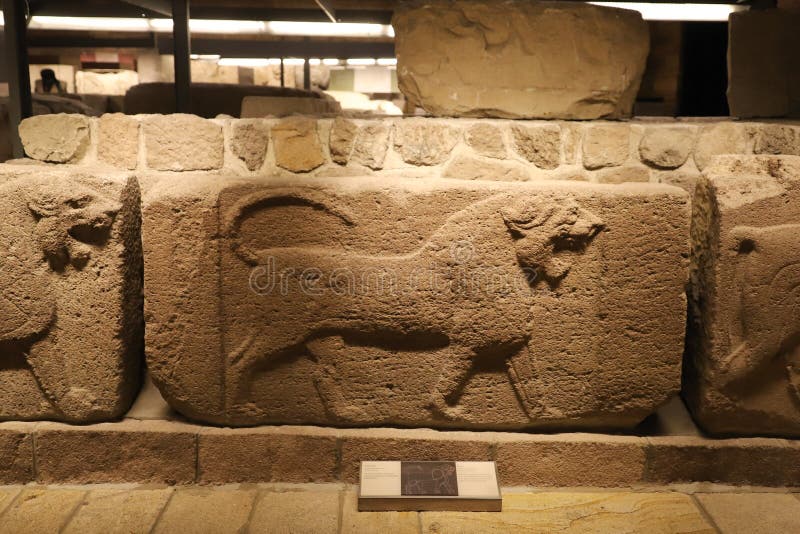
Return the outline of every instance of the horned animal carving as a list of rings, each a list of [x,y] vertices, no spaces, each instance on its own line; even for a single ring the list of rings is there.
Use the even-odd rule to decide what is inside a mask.
[[[228,348],[226,408],[231,412],[257,410],[256,406],[246,404],[248,385],[255,370],[261,365],[303,347],[319,359],[342,343],[340,335],[355,332],[379,339],[383,336],[444,340],[436,349],[445,352],[438,380],[434,377],[430,409],[446,417],[459,417],[457,402],[477,356],[501,352],[506,358],[526,349],[532,332],[528,307],[533,290],[543,282],[554,288],[569,273],[572,262],[605,226],[601,220],[569,198],[525,198],[499,194],[475,203],[450,216],[421,246],[411,252],[395,255],[366,255],[334,248],[298,247],[252,248],[242,234],[243,221],[260,210],[279,205],[298,204],[324,210],[349,226],[356,225],[355,217],[340,205],[336,197],[317,190],[292,188],[261,191],[241,198],[226,213],[223,228],[236,256],[252,267],[251,271],[264,273],[266,267],[296,273],[313,271],[314,291],[303,291],[290,284],[253,296],[244,306],[271,311],[251,326],[249,332]],[[361,280],[360,274],[380,272],[392,277],[394,291],[337,291],[336,281],[343,270],[353,275],[350,280]],[[525,298],[509,297],[508,288],[464,287],[464,277],[490,270],[524,287]],[[332,413],[337,414],[337,397],[327,375],[320,372],[318,390]],[[471,253],[463,256],[453,253],[453,242],[469,241]]]

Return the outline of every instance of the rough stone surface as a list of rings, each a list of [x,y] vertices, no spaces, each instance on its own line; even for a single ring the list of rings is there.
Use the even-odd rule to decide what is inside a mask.
[[[90,134],[89,118],[82,115],[60,113],[34,116],[21,121],[19,128],[19,134],[26,153],[31,158],[42,161],[56,163],[64,163],[76,161],[84,155],[89,146]]]
[[[142,261],[140,239],[139,190],[135,180],[127,175],[81,169],[80,173],[38,165],[0,167],[0,248],[0,318],[0,419],[54,419],[75,422],[107,420],[121,416],[130,406],[138,389],[142,331],[141,298]]]
[[[700,177],[700,173],[694,172],[668,171],[656,173],[656,182],[675,186],[685,190],[691,195],[693,195],[695,190],[696,184]]]
[[[737,493],[729,494],[725,493],[711,494],[700,493],[695,496],[724,534],[768,534],[782,532],[800,532],[800,499],[790,494],[762,493],[745,494]]]
[[[800,226],[796,224],[800,216],[800,156],[723,156],[711,167],[707,168],[704,179],[699,182],[693,205],[691,282],[687,364],[684,382],[687,401],[700,425],[709,432],[800,436],[800,365],[797,343],[800,326],[797,322],[795,288],[800,282],[797,257],[800,252]]]
[[[694,161],[699,170],[703,170],[711,161],[714,156],[728,154],[744,154],[746,149],[746,143],[745,126],[727,122],[721,122],[716,124],[702,126],[699,131],[697,143],[694,154]]]
[[[83,484],[125,482],[183,484],[194,482],[196,436],[188,431],[177,431],[167,423],[126,421],[123,426],[112,424],[103,424],[82,428],[53,424],[46,425],[36,432],[36,450],[38,481],[42,483],[79,483]]]
[[[561,131],[559,126],[554,124],[547,124],[543,125],[527,126],[512,125],[512,133],[516,150],[520,155],[537,166],[544,169],[553,169],[559,166],[561,158]]]
[[[66,523],[75,509],[79,506],[86,492],[79,489],[55,489],[32,488],[23,490],[11,507],[3,514],[1,527],[3,532],[16,533],[33,533],[60,532],[60,528]]]
[[[148,167],[155,170],[174,171],[211,170],[223,167],[223,128],[215,122],[192,115],[180,114],[171,115],[153,115],[144,120],[143,126]]]
[[[154,534],[171,534],[177,532],[205,532],[212,533],[235,532],[244,532],[256,497],[256,489],[246,490],[218,489],[212,491],[191,488],[176,490],[167,507],[161,516],[154,530]]]
[[[524,166],[517,163],[503,162],[492,160],[486,160],[468,156],[460,155],[455,157],[443,170],[442,177],[469,180],[524,181],[529,179],[530,177]]]
[[[371,532],[389,532],[399,534],[419,534],[419,520],[416,512],[393,512],[377,513],[359,512],[357,508],[357,493],[353,491],[347,491],[344,496],[341,523],[341,532],[351,534]]]
[[[163,489],[138,489],[134,490],[114,489],[93,490],[86,494],[79,507],[60,532],[67,534],[83,534],[89,532],[101,532],[105,534],[124,534],[144,532],[151,532],[159,516],[174,490],[165,488]]]
[[[322,165],[325,160],[317,130],[317,123],[314,119],[303,117],[291,117],[282,120],[272,128],[272,133],[276,162],[278,166],[293,172],[308,172]]]
[[[649,48],[648,28],[637,12],[588,5],[551,2],[468,2],[440,1],[412,3],[395,10],[392,23],[396,33],[398,85],[407,98],[436,116],[482,116],[516,118],[553,118],[584,119],[629,116],[640,84]]]
[[[263,121],[255,120],[241,120],[234,122],[232,126],[231,149],[236,156],[243,161],[244,161],[249,171],[256,171],[262,167],[268,146],[269,136],[269,128]]]
[[[343,165],[348,163],[358,129],[358,127],[354,122],[338,116],[332,123],[329,139],[329,147],[332,160],[336,163]]]
[[[34,476],[33,461],[33,439],[31,434],[12,423],[2,423],[0,427],[0,484],[17,484],[31,482]],[[2,508],[2,503],[0,503],[0,511]]]
[[[351,159],[352,162],[368,167],[374,170],[380,170],[383,166],[388,148],[390,130],[389,126],[379,123],[365,125],[360,127],[355,138]]]
[[[136,119],[121,113],[104,114],[98,121],[98,158],[101,162],[125,169],[134,170],[137,165],[139,150],[139,135],[140,123]]]
[[[687,160],[695,144],[696,132],[695,127],[679,126],[672,127],[649,127],[645,128],[639,147],[640,156],[643,162],[659,169],[674,169],[683,165]]]
[[[596,169],[606,167],[623,165],[629,157],[630,127],[626,124],[601,124],[587,127],[583,141],[583,163],[586,169]]]
[[[377,177],[232,180],[188,175],[170,178],[149,189],[144,202],[144,225],[147,358],[154,381],[172,406],[193,419],[229,425],[249,425],[268,422],[492,428],[559,427],[631,427],[678,389],[684,325],[688,200],[682,191],[654,184],[608,186],[567,182],[514,182],[415,180],[391,184]]]
[[[465,135],[465,139],[468,145],[479,154],[483,156],[500,159],[504,159],[508,156],[503,135],[503,131],[495,125],[483,123],[476,123],[466,130]]]
[[[757,154],[792,155],[800,155],[800,127],[777,124],[761,124],[754,127],[752,132],[754,145],[752,150]]]
[[[296,534],[337,534],[338,530],[338,523],[340,504],[340,492],[332,490],[324,491],[313,490],[305,491],[288,489],[283,491],[272,491],[262,494],[256,502],[250,521],[248,532],[255,534],[273,534],[277,532]]]
[[[650,182],[650,173],[649,169],[643,166],[631,166],[616,167],[601,169],[597,175],[598,182],[609,184],[619,184],[629,182]]]
[[[394,145],[405,162],[415,165],[435,165],[444,162],[449,156],[459,139],[461,134],[459,129],[450,125],[418,119],[406,119],[397,122],[395,126]]]

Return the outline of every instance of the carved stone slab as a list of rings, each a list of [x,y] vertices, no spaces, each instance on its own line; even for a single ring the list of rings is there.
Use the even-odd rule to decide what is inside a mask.
[[[679,389],[685,318],[685,284],[687,276],[688,198],[680,189],[655,184],[597,185],[571,182],[509,183],[451,180],[408,180],[392,183],[367,177],[325,179],[244,181],[217,177],[187,176],[157,182],[144,197],[143,220],[148,365],[167,402],[192,419],[221,424],[302,423],[490,428],[621,428],[633,426]]]
[[[138,390],[142,342],[142,269],[140,236],[140,197],[137,182],[121,174],[96,173],[86,169],[67,171],[41,166],[0,165],[0,419],[54,419],[72,422],[104,421],[123,415]]]
[[[691,282],[685,387],[685,397],[697,420],[707,431],[718,434],[800,435],[800,156],[723,156],[716,160],[699,183],[693,204]]]

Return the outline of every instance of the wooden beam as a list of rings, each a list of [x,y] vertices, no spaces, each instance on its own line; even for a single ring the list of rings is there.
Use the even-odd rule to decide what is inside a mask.
[[[176,108],[177,113],[191,113],[191,75],[190,66],[191,40],[189,28],[189,0],[172,0],[172,6],[174,53],[175,90]]]
[[[26,34],[26,0],[3,0],[3,6],[5,41],[9,88],[9,125],[14,158],[24,157],[24,150],[20,139],[18,130],[21,120],[32,115],[32,104]]]

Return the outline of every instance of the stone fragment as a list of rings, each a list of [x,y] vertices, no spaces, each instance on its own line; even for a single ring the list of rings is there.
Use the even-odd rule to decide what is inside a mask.
[[[753,149],[754,153],[759,154],[790,155],[800,155],[800,128],[791,125],[771,124],[766,123],[757,125],[753,129],[754,144]]]
[[[687,160],[695,144],[695,128],[684,126],[650,126],[645,128],[639,147],[639,154],[644,163],[660,169],[675,169],[683,165]]]
[[[338,116],[332,123],[329,140],[329,148],[332,160],[336,163],[343,165],[348,163],[358,129],[358,126],[350,120]]]
[[[453,1],[421,2],[398,6],[392,20],[398,64],[398,86],[407,99],[437,116],[590,119],[629,116],[644,70],[649,47],[648,28],[637,12],[590,5],[516,1],[499,3],[486,0],[466,3]]]
[[[0,262],[0,336],[0,419],[53,419],[74,422],[87,422],[114,419],[127,412],[139,387],[142,338],[141,292],[140,201],[137,182],[127,174],[81,169],[80,173],[64,168],[4,165],[0,167],[0,248],[3,252]]]
[[[234,121],[232,126],[231,149],[236,156],[244,161],[249,171],[256,171],[262,167],[268,146],[269,136],[269,128],[265,122],[257,119],[255,120],[242,120]]]
[[[629,156],[630,134],[630,127],[626,124],[601,124],[587,127],[584,134],[582,149],[584,167],[588,169],[595,169],[621,165],[626,162]]]
[[[516,150],[520,155],[537,166],[544,169],[554,169],[559,166],[561,158],[561,131],[559,126],[555,124],[545,124],[532,126],[512,125],[512,133]]]
[[[468,180],[524,181],[529,179],[528,171],[524,166],[517,163],[510,163],[481,159],[468,156],[460,155],[455,157],[444,169],[442,176],[448,178],[454,178]]]
[[[615,167],[602,169],[597,173],[597,180],[599,183],[614,184],[619,184],[629,182],[650,182],[650,171],[647,167],[630,165],[630,166]]]
[[[405,162],[415,165],[437,165],[447,160],[460,137],[460,130],[456,127],[439,122],[435,122],[423,119],[405,119],[395,123],[394,145]]]
[[[795,310],[798,305],[794,289],[800,282],[797,257],[800,252],[800,174],[800,156],[722,156],[708,169],[698,184],[693,204],[690,305],[687,359],[684,378],[684,396],[698,423],[708,432],[718,434],[800,435],[800,366],[795,345],[800,327]]]
[[[170,405],[192,419],[232,426],[267,423],[497,428],[632,427],[678,390],[685,319],[687,197],[679,189],[652,184],[610,186],[562,181],[533,183],[426,179],[403,182],[368,177],[281,181],[265,178],[244,183],[233,177],[174,176],[149,188],[144,204],[144,225],[147,358],[154,381]]]
[[[80,504],[86,493],[84,490],[75,489],[31,488],[24,490],[15,500],[13,504],[2,516],[2,531],[12,533],[27,533],[60,532],[61,528],[66,524],[74,511]]]
[[[781,532],[800,532],[800,500],[793,494],[783,493],[700,493],[695,495],[698,501],[708,513],[722,532],[733,534],[765,534]]]
[[[154,534],[182,532],[244,532],[257,494],[256,490],[211,488],[177,489],[153,530]]]
[[[323,98],[292,96],[245,96],[241,100],[241,110],[240,117],[245,118],[284,117],[297,114],[314,115],[337,113],[341,112],[341,106],[335,99],[327,97]]]
[[[19,134],[26,153],[30,158],[42,161],[56,163],[65,163],[78,161],[85,154],[89,146],[90,132],[89,118],[83,115],[59,113],[58,114],[38,115],[23,120],[19,126]]]
[[[120,168],[132,170],[136,168],[139,154],[139,121],[121,113],[115,113],[102,115],[98,122],[98,160]]]
[[[173,489],[137,489],[133,490],[117,489],[101,489],[91,491],[85,496],[79,507],[69,521],[61,531],[65,534],[81,534],[89,532],[120,533],[150,532],[172,493]]]
[[[354,145],[351,158],[352,162],[368,167],[374,170],[382,169],[388,148],[390,128],[386,125],[381,123],[375,123],[373,124],[367,124],[359,128],[358,132],[355,138]]]
[[[272,129],[272,133],[276,162],[278,166],[293,172],[308,172],[320,166],[325,162],[325,158],[317,131],[317,120],[305,117],[290,117],[281,120]]]
[[[714,156],[728,154],[745,154],[746,145],[745,126],[728,122],[722,122],[711,125],[701,126],[694,154],[695,165],[702,171],[709,164]]]
[[[192,115],[182,114],[154,115],[143,120],[147,164],[150,169],[168,171],[211,170],[221,168],[223,163],[223,128],[215,122]]]
[[[284,532],[296,534],[337,534],[338,530],[340,510],[340,491],[336,490],[298,490],[270,491],[262,494],[256,503],[250,522],[249,532],[256,534],[272,534],[276,532]]]
[[[465,131],[465,139],[468,145],[479,154],[483,156],[500,159],[506,159],[507,153],[503,136],[503,131],[498,127],[491,124],[481,123],[475,123]]]

